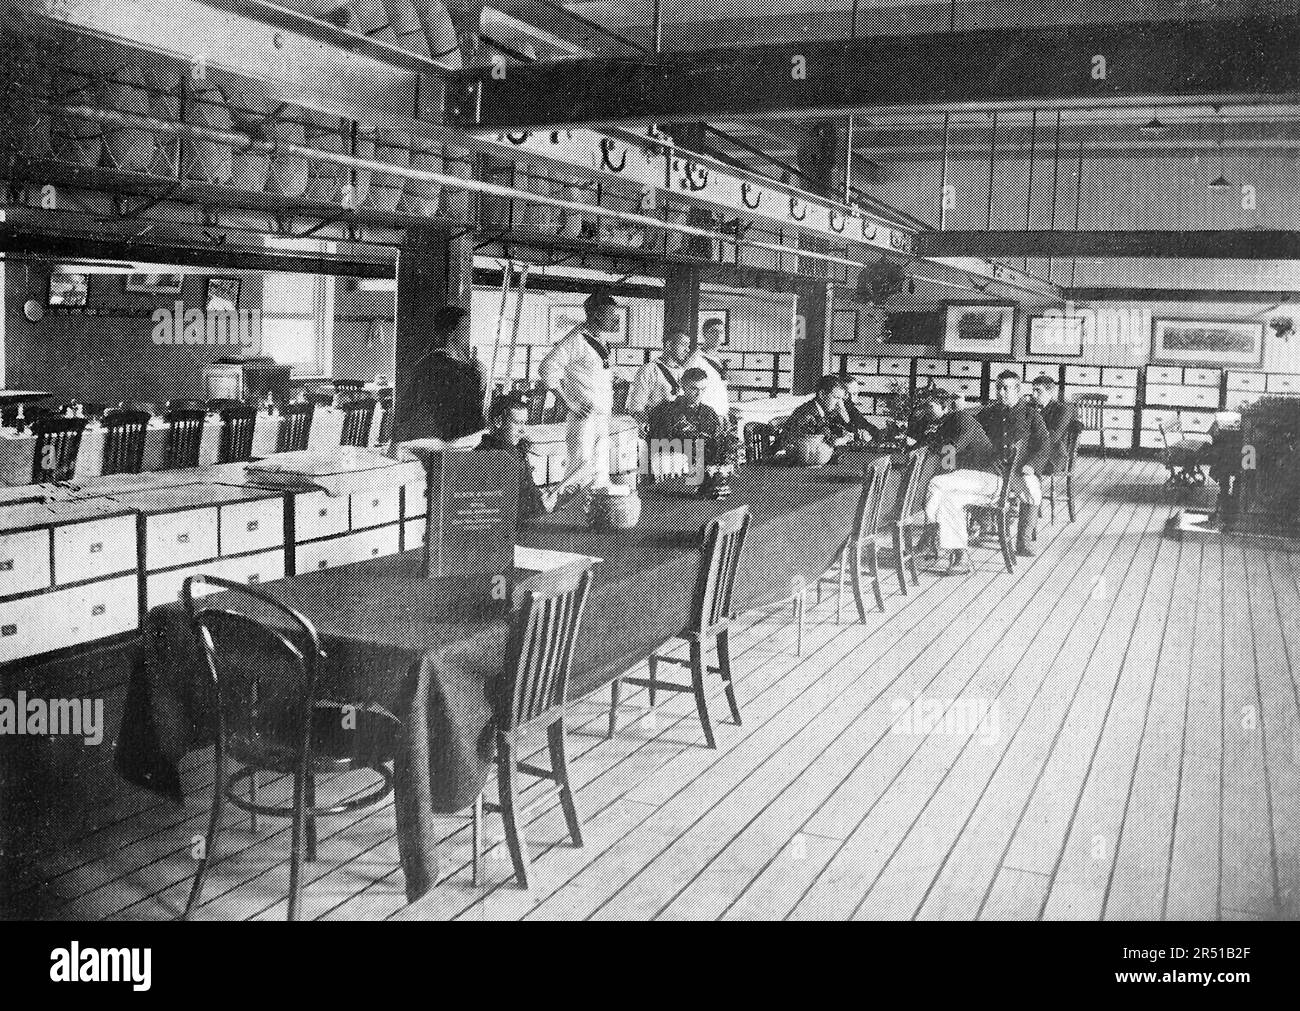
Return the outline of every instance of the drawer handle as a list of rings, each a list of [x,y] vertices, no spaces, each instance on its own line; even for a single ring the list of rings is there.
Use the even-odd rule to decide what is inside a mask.
[[[260,583],[260,574],[254,573],[249,575],[248,582],[249,585],[255,585]]]
[[[0,627],[0,636],[9,637],[15,635],[17,632],[17,624],[7,624]]]
[[[106,611],[106,605],[102,604],[99,604],[92,607],[91,616],[95,617],[103,615]]]
[[[89,545],[89,553],[92,554],[102,553],[103,549],[103,542],[94,542]]]
[[[318,563],[318,569],[322,570],[328,567],[328,560],[323,560]]]
[[[379,552],[379,548],[373,548],[372,551],[372,556],[378,556]]]
[[[181,544],[188,544],[190,540],[190,533],[182,533],[177,535],[177,542]]]
[[[372,502],[372,507],[378,508],[380,504],[380,500],[376,498]]]
[[[259,529],[259,520],[250,520],[246,525],[246,531],[251,533]]]
[[[16,562],[12,559],[7,559],[0,562],[0,571],[13,571]]]

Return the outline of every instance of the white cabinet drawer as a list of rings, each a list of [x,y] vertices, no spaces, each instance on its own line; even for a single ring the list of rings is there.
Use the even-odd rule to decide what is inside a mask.
[[[422,547],[428,522],[423,517],[405,521],[403,525],[403,550],[410,551]]]
[[[6,596],[49,587],[52,582],[50,550],[50,529],[41,529],[0,535],[0,596]]]
[[[1108,386],[1137,387],[1138,370],[1131,368],[1122,368],[1102,367],[1100,384]]]
[[[1162,425],[1167,429],[1171,427],[1177,419],[1179,413],[1175,410],[1160,408],[1145,408],[1142,412],[1142,429],[1150,431],[1155,431]]]
[[[220,513],[220,538],[222,555],[242,554],[282,546],[284,541],[284,501],[281,497],[223,506]]]
[[[1140,434],[1140,446],[1144,449],[1149,449],[1160,450],[1164,448],[1164,442],[1160,432],[1155,430],[1143,430]]]
[[[1178,384],[1182,382],[1182,368],[1169,366],[1148,366],[1146,370],[1146,380],[1148,384]]]
[[[1185,368],[1183,382],[1188,385],[1212,387],[1220,387],[1222,374],[1220,370],[1216,369],[1192,368]]]
[[[1099,391],[1106,394],[1108,407],[1136,407],[1136,388],[1124,387],[1106,387]]]
[[[49,595],[59,600],[60,620],[65,621],[67,628],[63,644],[70,645],[91,642],[137,629],[139,620],[138,583],[136,576],[130,575],[113,579],[99,581]]]
[[[1300,393],[1300,376],[1285,374],[1269,374],[1267,378],[1267,393],[1286,393],[1291,394]]]
[[[878,372],[878,360],[874,358],[870,358],[854,356],[848,356],[846,362],[846,371],[852,374],[865,375],[869,374],[873,375]]]
[[[859,378],[859,390],[863,393],[887,395],[895,392],[895,387],[901,384],[898,377],[886,375],[869,375]]]
[[[218,531],[218,510],[213,507],[145,517],[146,570],[153,571],[217,557],[219,552]]]
[[[968,379],[948,377],[937,377],[934,384],[939,388],[960,394],[967,399],[980,399],[982,381],[977,379]]]
[[[905,358],[880,358],[879,363],[879,372],[884,375],[899,376],[911,376],[911,359]]]
[[[1171,406],[1176,404],[1178,399],[1178,388],[1173,386],[1148,384],[1145,391],[1145,403],[1150,405],[1165,406]]]
[[[54,583],[61,585],[134,570],[138,567],[137,536],[137,520],[133,514],[55,527],[53,531],[54,559]]]
[[[1229,390],[1225,393],[1225,409],[1236,411],[1255,402],[1263,394],[1253,391]]]
[[[1101,371],[1099,367],[1067,365],[1064,370],[1064,382],[1069,385],[1078,385],[1093,386],[1101,384]]]
[[[330,497],[323,492],[297,494],[294,499],[296,541],[300,543],[345,532],[349,527],[349,499],[345,496]]]
[[[1132,447],[1132,431],[1125,429],[1107,429],[1102,432],[1105,446],[1111,449],[1128,449]]]
[[[955,360],[949,362],[949,375],[955,377],[979,379],[982,377],[982,362],[965,360]]]
[[[351,526],[354,530],[395,523],[400,519],[400,490],[397,486],[370,491],[358,492],[351,494]]]
[[[1193,387],[1185,386],[1179,388],[1180,406],[1205,408],[1210,409],[1217,409],[1219,405],[1219,386],[1210,387],[1206,386]]]
[[[0,662],[6,662],[25,657],[50,649],[60,648],[58,644],[46,645],[51,636],[57,637],[61,635],[62,619],[54,610],[44,607],[52,593],[0,603]]]
[[[352,554],[351,561],[359,561],[400,552],[400,533],[398,525],[392,525],[362,532],[342,539],[349,542],[349,549]]]
[[[1082,447],[1096,447],[1100,445],[1100,433],[1094,430],[1083,430],[1079,436],[1078,445]]]
[[[403,491],[403,513],[404,517],[419,516],[427,515],[427,483],[424,479],[405,484]]]
[[[152,608],[179,600],[183,584],[188,577],[201,573],[251,585],[259,585],[285,577],[285,556],[281,549],[255,555],[218,560],[184,569],[150,575],[146,582],[146,608]],[[208,586],[195,586],[196,596],[204,596],[216,591]]]
[[[303,573],[321,570],[398,552],[400,544],[399,528],[395,525],[313,543],[298,545],[295,550],[296,572]]]
[[[1235,390],[1262,393],[1267,389],[1267,376],[1261,373],[1235,372],[1229,371],[1227,375],[1226,386],[1229,391]]]
[[[775,357],[771,354],[759,354],[747,353],[743,355],[743,369],[758,370],[775,371]]]
[[[1130,410],[1107,408],[1102,411],[1103,427],[1107,429],[1131,429],[1133,420],[1133,412]]]
[[[948,374],[948,363],[945,361],[929,359],[918,359],[916,363],[916,371],[917,375],[939,376]]]
[[[1181,425],[1185,434],[1208,434],[1215,418],[1214,413],[1194,411],[1185,411],[1180,413]]]

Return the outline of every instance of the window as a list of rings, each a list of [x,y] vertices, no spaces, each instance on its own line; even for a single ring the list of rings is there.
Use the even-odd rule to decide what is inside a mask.
[[[313,375],[327,375],[331,372],[333,315],[333,278],[308,274],[264,274],[262,302],[262,354],[282,365],[290,365],[294,374]]]

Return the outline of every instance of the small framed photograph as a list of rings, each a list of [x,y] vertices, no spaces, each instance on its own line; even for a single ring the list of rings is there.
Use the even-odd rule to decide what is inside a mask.
[[[1013,330],[1015,307],[1013,303],[963,303],[946,304],[946,323],[943,348],[945,352],[967,355],[1010,356],[1013,352]]]
[[[1035,355],[1081,356],[1083,343],[1083,321],[1081,317],[1058,314],[1030,316],[1028,338],[1028,354]]]
[[[1152,359],[1156,361],[1220,365],[1261,365],[1263,356],[1264,324],[1244,321],[1214,320],[1178,320],[1158,319],[1153,321]]]
[[[50,277],[48,304],[52,306],[58,306],[84,308],[87,304],[88,284],[88,275],[80,273],[70,273],[54,272]]]
[[[183,275],[179,273],[157,274],[143,274],[130,274],[126,275],[125,291],[130,292],[164,295],[180,295]]]
[[[706,327],[721,327],[722,336],[721,341],[717,344],[717,348],[726,348],[730,345],[729,311],[725,309],[699,311],[698,317],[700,334],[704,333]]]
[[[551,344],[558,343],[576,328],[584,324],[586,319],[585,310],[583,304],[569,305],[549,305],[548,314],[548,332]],[[618,321],[618,330],[614,333],[602,336],[604,343],[611,346],[624,344],[627,340],[628,328],[628,306],[619,304],[615,309]]]
[[[207,313],[234,313],[238,311],[241,282],[240,278],[220,277],[209,277],[206,283],[205,303]]]

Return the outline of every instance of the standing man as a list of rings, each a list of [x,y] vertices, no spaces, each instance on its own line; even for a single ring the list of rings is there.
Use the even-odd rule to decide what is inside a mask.
[[[1078,431],[1080,427],[1077,407],[1074,403],[1061,401],[1058,397],[1057,383],[1050,376],[1041,375],[1032,380],[1031,391],[1034,403],[1039,407],[1047,432],[1048,444],[1043,460],[1043,468],[1039,473],[1044,475],[1064,472],[1068,466],[1068,446],[1070,437]],[[1032,535],[1037,518],[1037,509],[1031,513],[1022,512],[1020,521],[1019,540],[1027,544],[1026,535]]]
[[[666,334],[663,353],[655,359],[638,368],[634,376],[629,392],[627,403],[628,412],[644,425],[650,413],[661,403],[677,398],[682,392],[682,376],[691,353],[691,337],[685,333]]]
[[[701,368],[708,377],[704,387],[703,402],[723,419],[729,419],[729,394],[726,368],[716,354],[725,336],[721,320],[714,319],[706,322],[702,328],[697,349],[686,364],[690,367]]]
[[[619,330],[615,300],[604,290],[589,295],[584,304],[586,320],[556,344],[541,365],[540,378],[543,385],[554,391],[567,407],[567,445],[568,457],[566,471],[556,490],[557,498],[579,490],[609,486],[609,444],[613,397],[613,376],[610,350],[604,341]]]

